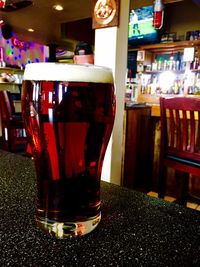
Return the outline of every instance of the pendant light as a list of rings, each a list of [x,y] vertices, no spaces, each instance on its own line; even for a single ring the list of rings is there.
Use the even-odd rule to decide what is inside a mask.
[[[154,8],[153,21],[153,25],[155,29],[161,29],[163,25],[164,10],[164,6],[162,2],[162,0],[154,0]]]
[[[6,0],[0,0],[0,8],[5,8]]]

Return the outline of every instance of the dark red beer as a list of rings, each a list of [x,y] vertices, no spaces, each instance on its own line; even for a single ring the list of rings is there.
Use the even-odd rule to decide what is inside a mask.
[[[100,178],[104,156],[113,127],[115,112],[115,102],[113,81],[111,72],[107,69],[93,66],[83,66],[55,63],[39,63],[36,70],[35,64],[28,65],[25,71],[23,84],[22,101],[22,110],[26,129],[33,155],[35,163],[37,178],[37,205],[36,218],[38,225],[46,231],[58,237],[62,237],[74,235],[81,235],[91,231],[97,226],[100,220]],[[60,68],[60,74],[56,76],[57,68]]]

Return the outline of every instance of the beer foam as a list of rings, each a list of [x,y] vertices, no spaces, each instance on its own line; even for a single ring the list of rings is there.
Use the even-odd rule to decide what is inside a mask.
[[[72,64],[62,63],[52,63],[32,63],[26,65],[24,73],[23,80],[31,80],[38,81],[42,80],[55,81],[62,81],[81,82],[85,82],[106,83],[113,83],[113,77],[111,69],[104,67],[100,66],[83,64],[83,65]]]

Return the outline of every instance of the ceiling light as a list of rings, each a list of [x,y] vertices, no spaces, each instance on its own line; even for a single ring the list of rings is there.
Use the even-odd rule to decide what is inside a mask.
[[[53,8],[54,9],[58,11],[62,11],[63,10],[63,6],[59,5],[54,5]]]
[[[30,28],[26,29],[30,32],[34,32],[34,29]]]

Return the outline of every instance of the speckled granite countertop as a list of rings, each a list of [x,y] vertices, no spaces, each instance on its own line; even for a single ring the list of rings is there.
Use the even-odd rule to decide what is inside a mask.
[[[114,185],[102,182],[102,220],[98,228],[88,235],[74,239],[64,240],[57,240],[44,234],[36,227],[34,219],[35,177],[33,162],[28,158],[5,152],[0,150],[0,247],[1,251],[0,256],[0,266],[60,266],[85,266],[89,267],[110,266],[166,266],[189,266],[200,266],[200,212],[188,209],[150,197],[138,192],[133,191]]]

